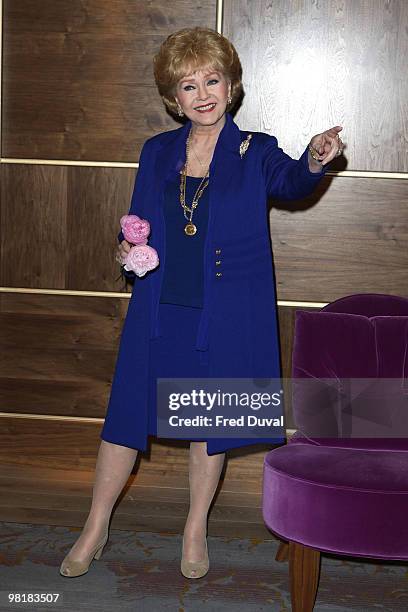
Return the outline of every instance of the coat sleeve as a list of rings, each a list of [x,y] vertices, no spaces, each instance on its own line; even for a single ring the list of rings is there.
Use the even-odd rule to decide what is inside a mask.
[[[152,139],[148,139],[143,145],[139,160],[139,166],[136,174],[131,201],[129,211],[127,214],[134,214],[144,219],[145,212],[143,208],[143,203],[145,199],[142,194],[149,188],[149,181],[148,177],[152,175],[153,151],[152,153],[153,146]],[[118,235],[118,239],[119,243],[123,241],[124,237],[121,230]]]
[[[262,169],[268,196],[275,198],[273,199],[290,200],[301,199],[313,192],[317,184],[325,174],[328,165],[322,167],[322,171],[318,173],[314,173],[310,171],[308,161],[308,148],[306,148],[299,160],[293,159],[279,147],[276,137],[264,134],[265,139],[263,144],[262,157]]]

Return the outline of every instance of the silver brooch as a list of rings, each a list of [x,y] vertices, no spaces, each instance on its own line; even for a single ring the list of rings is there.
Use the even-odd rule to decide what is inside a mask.
[[[252,134],[248,134],[247,138],[241,143],[240,148],[240,153],[241,159],[242,159],[249,146],[251,138],[252,138]]]

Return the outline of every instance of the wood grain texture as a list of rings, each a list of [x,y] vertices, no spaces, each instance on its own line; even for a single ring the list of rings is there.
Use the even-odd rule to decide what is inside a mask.
[[[356,293],[384,293],[408,296],[408,218],[407,214],[408,182],[404,180],[345,178],[324,178],[314,194],[300,202],[284,203],[275,203],[270,215],[270,223],[277,282],[277,298],[283,300],[330,302],[340,297]]]
[[[8,286],[64,288],[66,284],[67,208],[67,199],[66,186],[67,168],[60,166],[38,166],[22,165],[18,167],[1,164],[1,232],[0,243],[1,247],[0,284]]]
[[[242,129],[259,130],[274,134],[285,151],[294,157],[299,157],[312,136],[334,125],[344,125],[345,157],[332,166],[343,169],[346,160],[348,170],[408,171],[408,13],[408,3],[404,0],[327,0],[320,2],[309,0],[224,0],[224,32],[233,42],[241,58],[246,96],[236,119]]]
[[[71,167],[68,174],[67,193],[68,206],[67,219],[67,264],[66,287],[81,290],[121,291],[126,288],[123,280],[119,278],[120,266],[114,257],[118,242],[117,236],[120,229],[120,219],[122,215],[127,214],[130,204],[136,172],[135,170],[120,168],[87,168]]]
[[[1,353],[0,384],[0,410],[7,412],[54,414],[72,416],[104,417],[106,410],[122,327],[128,304],[128,299],[80,297],[56,295],[11,294],[0,294],[0,339]]]
[[[275,559],[278,562],[284,562],[288,561],[289,555],[289,546],[288,542],[282,541],[277,552]]]
[[[120,217],[128,212],[137,170],[130,168],[118,168],[1,164],[1,250],[0,285],[15,287],[116,291],[127,290],[124,281],[119,277],[120,267],[115,258]]]
[[[170,3],[158,0],[148,2],[121,0],[42,0],[4,0],[3,35],[3,143],[2,156],[7,157],[131,161],[137,161],[144,140],[156,132],[179,126],[165,111],[153,79],[152,59],[164,39],[176,30],[197,25],[215,27],[216,13],[216,0],[203,0],[192,3],[187,0],[177,0]]]
[[[8,418],[1,417],[0,422],[0,520],[82,526],[89,510],[97,451],[99,444],[100,425]],[[153,440],[148,453],[138,455],[133,471],[123,491],[115,511],[112,527],[154,531],[182,532],[189,504],[188,461],[188,443],[179,441],[167,445]],[[262,490],[263,458],[269,447],[258,445],[250,449],[232,450],[226,462],[209,520],[209,534],[273,539],[274,537],[264,525],[261,508]]]
[[[321,559],[321,554],[319,550],[315,550],[311,548],[290,540],[289,545],[289,565],[291,592],[291,602],[293,612],[313,612],[319,582]]]

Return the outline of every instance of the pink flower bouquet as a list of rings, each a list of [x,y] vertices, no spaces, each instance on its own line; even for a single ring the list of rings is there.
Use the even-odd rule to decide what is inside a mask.
[[[144,276],[149,271],[157,267],[159,263],[158,255],[156,250],[147,244],[147,239],[150,233],[150,225],[148,221],[140,218],[136,215],[125,215],[120,219],[120,223],[124,237],[129,243],[133,244],[125,259],[120,259],[120,262],[126,271],[132,271],[139,277]]]
[[[147,239],[150,233],[150,225],[148,221],[140,218],[136,215],[126,215],[121,217],[120,223],[124,237],[128,242],[135,245],[140,244],[147,244]]]

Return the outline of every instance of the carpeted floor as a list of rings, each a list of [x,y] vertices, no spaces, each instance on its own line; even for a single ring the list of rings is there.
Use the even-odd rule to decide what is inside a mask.
[[[79,530],[61,527],[8,523],[0,523],[0,573],[1,611],[25,610],[39,612],[50,610],[77,612],[83,610],[102,612],[166,612],[261,612],[290,611],[288,564],[274,561],[278,545],[276,541],[258,541],[212,537],[207,538],[211,567],[207,576],[196,581],[185,579],[179,571],[181,540],[179,535],[144,533],[111,529],[109,541],[100,560],[93,562],[88,573],[80,577],[69,579],[58,575],[60,563],[79,534]],[[322,555],[321,576],[315,611],[336,612],[397,612],[408,611],[408,563],[396,562],[387,563]],[[7,592],[20,593],[60,593],[59,604],[9,604],[7,598]]]

